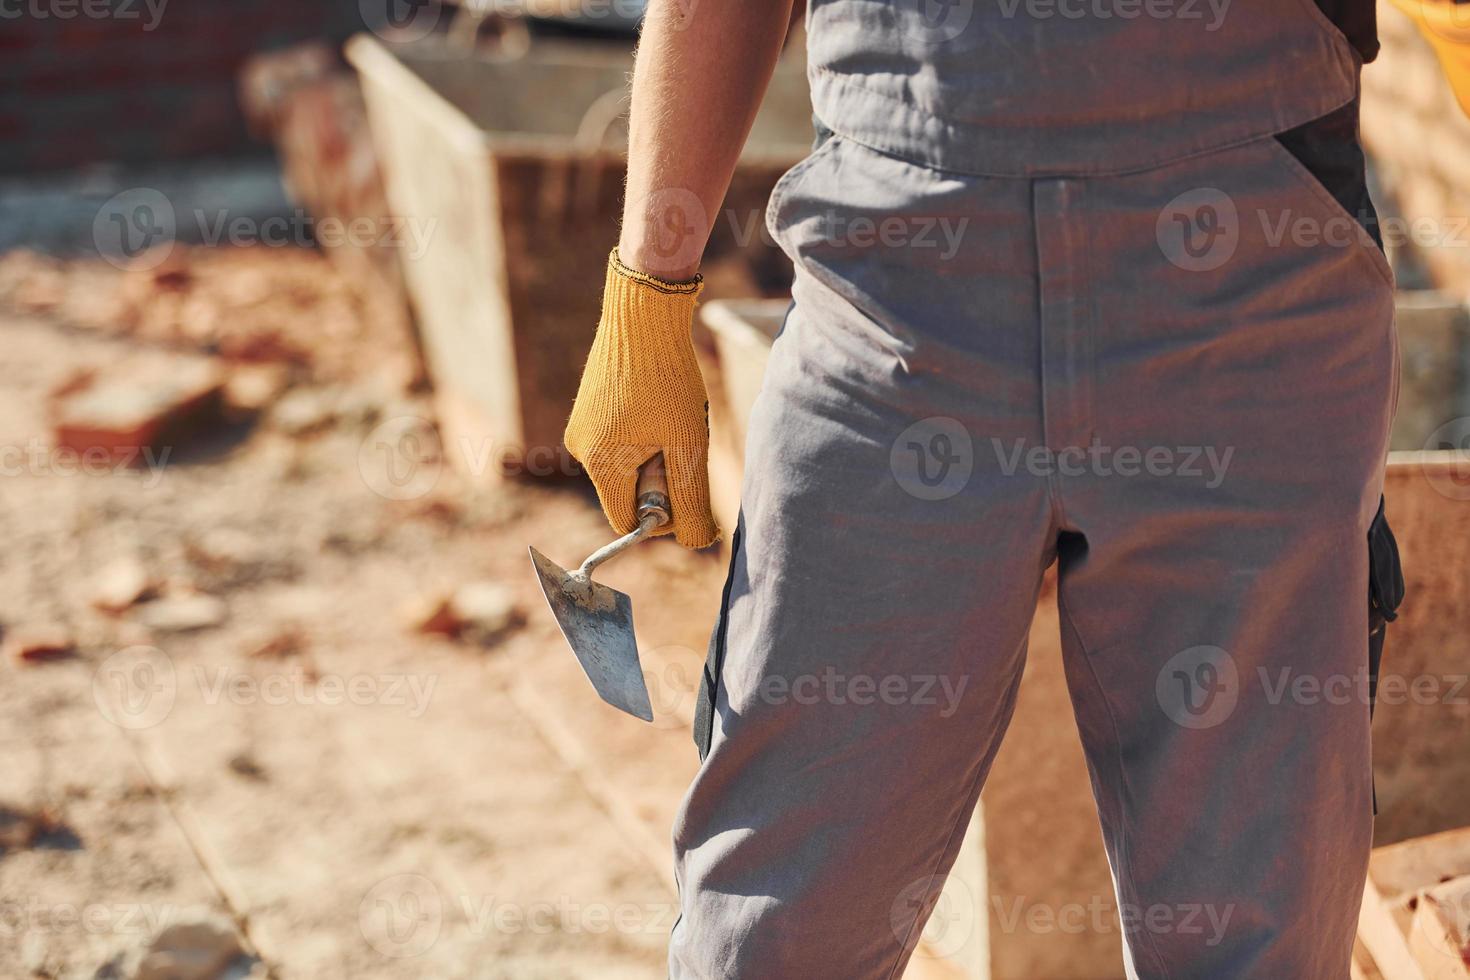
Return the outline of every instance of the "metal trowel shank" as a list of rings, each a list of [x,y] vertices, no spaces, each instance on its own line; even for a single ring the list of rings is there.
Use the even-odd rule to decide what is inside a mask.
[[[638,474],[636,512],[638,525],[635,530],[590,555],[576,571],[566,571],[532,547],[529,552],[541,586],[561,630],[598,694],[608,703],[647,722],[654,719],[640,663],[629,596],[591,580],[592,571],[672,520],[661,453],[643,465]]]

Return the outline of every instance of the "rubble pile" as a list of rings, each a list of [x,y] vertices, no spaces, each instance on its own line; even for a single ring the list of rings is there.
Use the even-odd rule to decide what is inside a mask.
[[[312,249],[259,247],[205,248],[173,244],[139,255],[128,268],[118,269],[99,259],[60,259],[22,249],[0,256],[0,305],[24,314],[49,316],[85,329],[126,336],[160,346],[187,349],[234,362],[290,364],[309,371],[312,377],[331,380],[373,372],[409,383],[418,376],[411,338],[400,331],[374,330],[355,291],[326,257]]]

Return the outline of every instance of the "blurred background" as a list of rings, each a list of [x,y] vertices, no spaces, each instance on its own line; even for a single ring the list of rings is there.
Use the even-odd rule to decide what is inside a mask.
[[[558,442],[598,313],[602,272],[621,208],[627,79],[641,4],[635,0],[295,0],[16,0],[0,10],[0,774],[0,977],[651,978],[662,976],[666,938],[677,914],[668,828],[697,762],[689,725],[727,555],[684,552],[664,538],[609,566],[604,580],[631,595],[657,722],[642,726],[601,705],[566,648],[530,574],[528,543],[571,566],[610,537],[593,494]],[[1402,385],[1387,496],[1411,596],[1392,631],[1375,731],[1382,872],[1366,906],[1360,975],[1410,978],[1421,888],[1470,880],[1470,699],[1470,463],[1470,132],[1425,43],[1399,11],[1382,7],[1382,57],[1364,71],[1363,130],[1385,237],[1401,290]],[[1118,920],[1060,667],[1053,589],[1038,612],[1020,707],[956,869],[913,962],[910,977],[1120,978]],[[713,494],[723,526],[735,524],[745,422],[788,291],[791,268],[764,230],[763,211],[774,181],[804,155],[812,137],[799,22],[715,227],[696,339],[711,397]],[[1439,945],[1467,940],[1457,919]]]

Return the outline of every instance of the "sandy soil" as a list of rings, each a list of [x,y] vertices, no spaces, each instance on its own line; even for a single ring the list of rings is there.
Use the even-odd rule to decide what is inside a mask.
[[[41,813],[45,828],[0,852],[0,976],[88,977],[113,953],[146,942],[161,921],[202,912],[235,921],[260,958],[253,970],[282,977],[659,977],[674,905],[666,868],[667,828],[696,758],[687,731],[693,681],[724,571],[716,555],[691,555],[662,540],[609,569],[608,581],[638,597],[640,639],[655,670],[657,726],[642,726],[603,707],[580,677],[540,601],[524,551],[528,542],[569,563],[603,540],[607,530],[585,488],[515,484],[475,490],[450,467],[435,463],[425,492],[389,500],[372,446],[403,419],[430,416],[425,398],[404,392],[401,342],[355,335],[325,262],[308,252],[238,257],[214,250],[216,272],[235,259],[257,279],[234,298],[257,309],[275,296],[275,276],[288,274],[297,292],[275,331],[279,350],[237,343],[229,357],[280,357],[295,365],[294,406],[180,446],[163,466],[78,473],[50,446],[47,395],[83,367],[107,367],[157,347],[221,353],[220,339],[253,335],[223,286],[223,308],[203,314],[172,297],[173,321],[150,320],[149,291],[132,281],[125,306],[113,293],[128,277],[105,269],[67,269],[38,288],[33,268],[0,290],[6,369],[0,376],[0,541],[0,623],[11,638],[41,627],[69,633],[76,652],[53,662],[0,664],[0,827]],[[474,580],[504,584],[525,624],[470,643],[416,633],[405,610],[417,598]],[[169,627],[158,598],[113,616],[92,608],[93,584],[121,559],[139,562],[166,596],[211,595],[225,603],[223,622],[184,632]],[[329,330],[304,284],[316,280],[331,309]]]

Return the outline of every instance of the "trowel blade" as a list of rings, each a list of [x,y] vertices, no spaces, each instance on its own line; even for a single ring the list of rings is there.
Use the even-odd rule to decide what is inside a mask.
[[[540,584],[559,627],[597,693],[609,704],[645,721],[653,722],[653,714],[642,671],[634,632],[630,598],[625,594],[590,580],[585,583],[572,579],[568,572],[531,547],[529,551]]]

